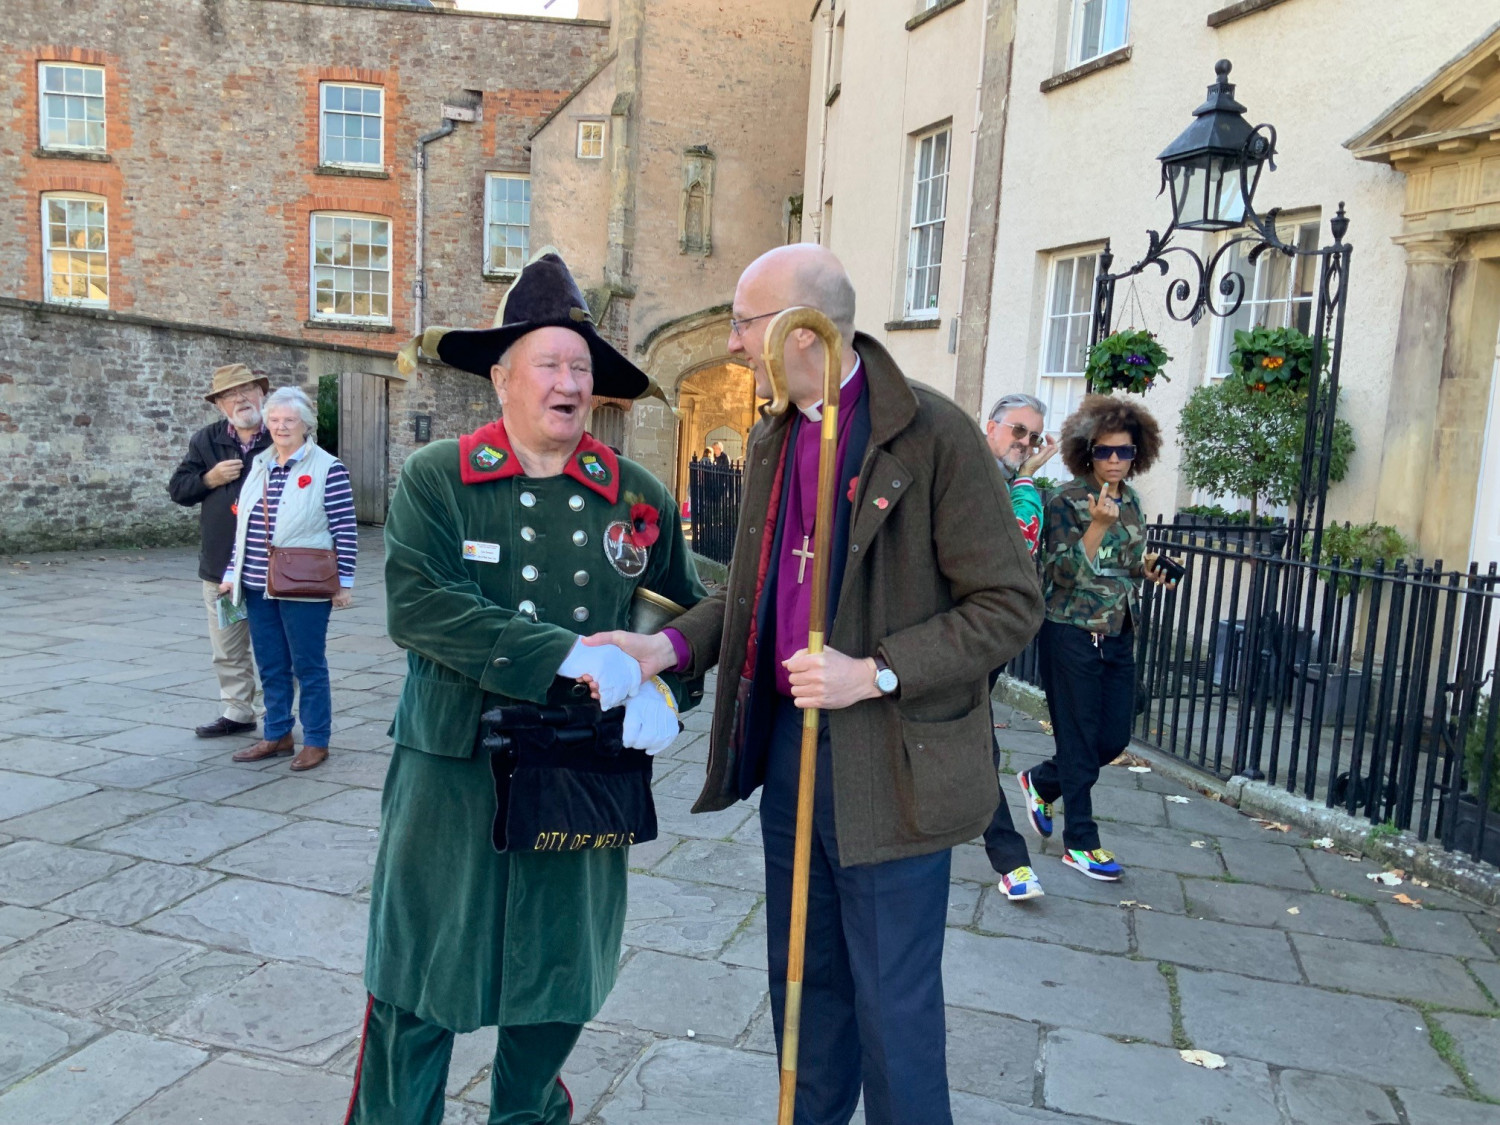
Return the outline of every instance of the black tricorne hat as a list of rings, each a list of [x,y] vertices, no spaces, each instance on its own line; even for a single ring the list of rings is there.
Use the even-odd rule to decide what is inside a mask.
[[[513,343],[531,331],[550,326],[568,328],[578,333],[588,344],[593,360],[593,395],[634,400],[650,390],[649,377],[599,335],[582,292],[556,249],[546,246],[530,260],[510,288],[495,315],[495,327],[478,330],[430,330],[422,336],[421,347],[451,366],[488,378],[494,364]]]

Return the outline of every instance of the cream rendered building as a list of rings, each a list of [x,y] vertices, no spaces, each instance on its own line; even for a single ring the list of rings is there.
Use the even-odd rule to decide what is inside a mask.
[[[1254,202],[1260,212],[1279,206],[1283,237],[1312,247],[1331,241],[1327,223],[1342,200],[1347,207],[1352,258],[1340,410],[1354,427],[1358,447],[1347,479],[1330,491],[1329,518],[1392,522],[1449,565],[1500,558],[1500,489],[1479,485],[1500,475],[1500,421],[1489,421],[1500,307],[1500,11],[1491,0],[1171,0],[1036,0],[1022,5],[1016,27],[983,386],[985,405],[1007,390],[1033,391],[1052,404],[1048,428],[1056,428],[1080,395],[1096,254],[1109,239],[1117,272],[1145,254],[1147,229],[1164,229],[1170,216],[1156,155],[1188,125],[1221,57],[1233,61],[1232,80],[1250,123],[1271,122],[1278,128],[1277,169],[1264,173]],[[1116,325],[1150,328],[1175,359],[1147,401],[1170,437],[1165,457],[1140,485],[1150,512],[1168,514],[1195,498],[1179,480],[1176,417],[1189,391],[1224,372],[1233,327],[1307,322],[1316,274],[1269,255],[1243,268],[1251,294],[1233,321],[1206,318],[1196,327],[1167,318],[1164,281],[1154,273],[1116,289]],[[1206,257],[1227,235],[1188,235],[1187,242]]]

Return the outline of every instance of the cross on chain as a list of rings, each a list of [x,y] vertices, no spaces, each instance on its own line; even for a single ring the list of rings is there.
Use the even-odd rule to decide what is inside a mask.
[[[808,549],[810,536],[803,535],[802,549],[793,549],[791,554],[799,559],[799,569],[797,579],[798,583],[803,584],[807,562],[814,558],[814,552]]]

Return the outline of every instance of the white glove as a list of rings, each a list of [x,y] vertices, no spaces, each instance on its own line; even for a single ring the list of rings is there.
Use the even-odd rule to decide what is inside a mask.
[[[674,742],[681,730],[674,703],[669,702],[670,692],[658,677],[644,684],[637,693],[626,700],[623,728],[623,742],[626,747],[642,749],[654,757]]]
[[[618,706],[642,684],[642,672],[638,661],[616,645],[585,646],[580,639],[575,644],[556,672],[558,676],[575,679],[588,675],[599,688],[601,708],[606,711]]]

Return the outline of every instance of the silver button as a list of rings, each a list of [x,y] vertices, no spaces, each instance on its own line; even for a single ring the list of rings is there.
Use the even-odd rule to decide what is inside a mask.
[[[520,534],[522,539],[527,542],[533,542],[536,538],[536,531],[532,528],[528,526],[523,526],[520,530]]]
[[[493,666],[499,668],[508,667],[511,662],[509,658],[503,657],[498,657],[492,661]]]
[[[522,568],[521,575],[523,579],[529,582],[536,582],[539,576],[539,570],[534,566],[528,564]]]
[[[588,571],[584,570],[578,570],[573,576],[573,580],[576,585],[582,587],[587,585],[590,579],[590,575]]]
[[[517,608],[518,613],[529,616],[535,619],[537,615],[537,608],[534,602],[528,600],[524,600],[519,603]]]
[[[569,498],[568,503],[569,508],[574,512],[581,511],[584,507],[585,502],[583,496],[575,494]]]
[[[901,487],[901,480],[892,480],[892,488],[897,488]]]
[[[535,507],[536,502],[536,497],[531,491],[522,491],[519,496],[519,500],[522,506],[529,508]]]
[[[579,623],[586,621],[589,617],[589,610],[585,607],[580,606],[575,609],[572,614],[574,620]]]
[[[588,543],[588,536],[586,532],[582,530],[576,530],[572,536],[572,541],[575,546],[582,547]]]

